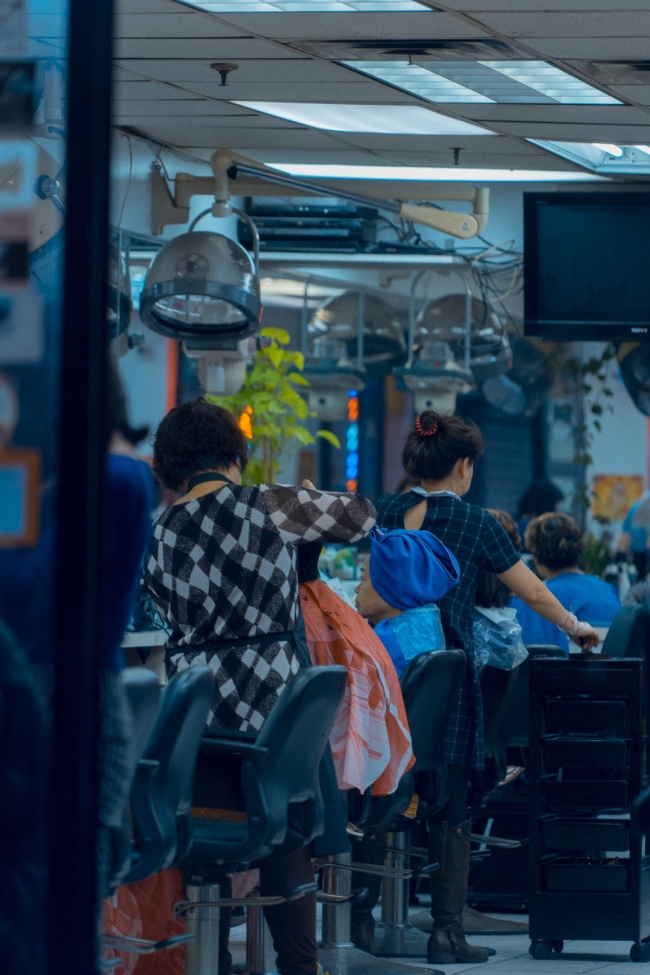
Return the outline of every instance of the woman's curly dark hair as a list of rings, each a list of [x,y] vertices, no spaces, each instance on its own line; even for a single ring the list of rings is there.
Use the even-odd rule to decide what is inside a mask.
[[[213,404],[201,397],[174,408],[161,421],[154,439],[153,464],[154,473],[166,488],[177,491],[197,472],[212,470],[225,471],[239,460],[243,472],[247,462],[247,441],[235,418],[228,410]]]
[[[577,563],[584,546],[583,532],[578,522],[568,514],[549,512],[531,520],[525,532],[525,545],[531,551],[537,562],[553,570],[558,570],[574,567]]]
[[[415,423],[406,436],[402,454],[402,464],[406,473],[417,480],[427,480],[440,481],[448,477],[457,461],[462,458],[469,458],[472,462],[483,453],[485,445],[483,435],[477,425],[471,420],[448,413],[440,414],[432,410],[425,410],[417,418]]]
[[[476,605],[485,608],[504,608],[508,606],[512,597],[511,591],[497,576],[482,567],[477,575],[477,586],[475,600]],[[486,509],[504,528],[517,551],[521,550],[521,541],[516,522],[509,513],[501,509]]]

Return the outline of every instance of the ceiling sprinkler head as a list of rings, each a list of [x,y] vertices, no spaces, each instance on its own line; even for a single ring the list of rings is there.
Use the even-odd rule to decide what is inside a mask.
[[[217,63],[210,63],[210,68],[219,72],[221,79],[221,86],[227,86],[227,75],[238,68],[238,64],[232,63],[223,63],[219,62]]]

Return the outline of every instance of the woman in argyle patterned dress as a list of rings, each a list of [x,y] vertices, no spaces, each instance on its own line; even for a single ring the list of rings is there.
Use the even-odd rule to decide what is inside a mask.
[[[164,486],[183,495],[154,524],[154,538],[146,572],[147,586],[172,630],[167,645],[168,668],[171,675],[197,663],[209,666],[215,674],[215,694],[209,720],[211,726],[257,732],[301,662],[293,632],[299,620],[299,596],[295,546],[311,542],[352,542],[365,536],[373,527],[376,514],[371,503],[354,494],[328,494],[311,489],[266,485],[243,487],[240,478],[247,461],[247,442],[234,417],[226,410],[199,399],[174,408],[161,422],[155,439],[153,469]],[[317,970],[314,894],[264,910],[277,953],[278,972],[282,975],[313,975]],[[314,881],[309,849],[266,859],[260,863],[261,891],[266,895],[288,892],[301,884]],[[223,975],[227,957],[223,950],[219,975]]]
[[[471,825],[466,806],[470,770],[483,768],[483,720],[481,694],[473,656],[473,620],[478,575],[481,568],[496,574],[506,586],[540,614],[558,625],[585,650],[599,643],[596,631],[565,610],[541,581],[523,563],[504,529],[490,513],[461,499],[471,485],[474,461],[484,450],[483,436],[475,423],[453,415],[427,410],[418,416],[405,441],[402,457],[405,472],[422,484],[405,494],[387,494],[378,501],[378,524],[384,529],[424,529],[433,533],[453,552],[460,566],[461,580],[438,601],[448,649],[458,647],[467,654],[467,669],[460,695],[447,727],[445,753],[449,769],[448,804],[429,821],[429,860],[440,864],[440,869],[430,875],[433,927],[428,953],[429,964],[472,963],[488,961],[488,949],[467,944],[461,923],[467,888]]]

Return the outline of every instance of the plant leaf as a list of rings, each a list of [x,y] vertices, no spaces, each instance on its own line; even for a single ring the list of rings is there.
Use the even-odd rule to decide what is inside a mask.
[[[321,438],[325,440],[331,444],[338,449],[341,449],[341,444],[339,438],[332,432],[328,430],[320,430],[316,432],[316,436]]]
[[[290,334],[286,329],[271,327],[261,329],[260,336],[274,340],[283,345],[289,344],[290,340]]]
[[[293,382],[298,385],[307,387],[311,385],[308,379],[307,379],[300,373],[296,372],[292,372],[288,374],[287,379]]]
[[[291,408],[299,419],[305,419],[309,412],[307,403],[293,388],[288,387],[279,394],[279,399]]]
[[[262,350],[263,354],[270,360],[276,369],[280,366],[284,357],[284,352],[280,349],[272,347],[268,347]]]
[[[313,436],[305,427],[296,426],[291,428],[289,435],[293,437],[301,443],[307,445],[312,444],[316,441]]]

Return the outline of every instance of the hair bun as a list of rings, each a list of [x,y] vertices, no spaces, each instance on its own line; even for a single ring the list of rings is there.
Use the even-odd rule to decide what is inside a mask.
[[[415,428],[420,437],[430,437],[435,435],[439,431],[441,417],[438,413],[432,410],[426,410],[417,416],[415,423]]]

